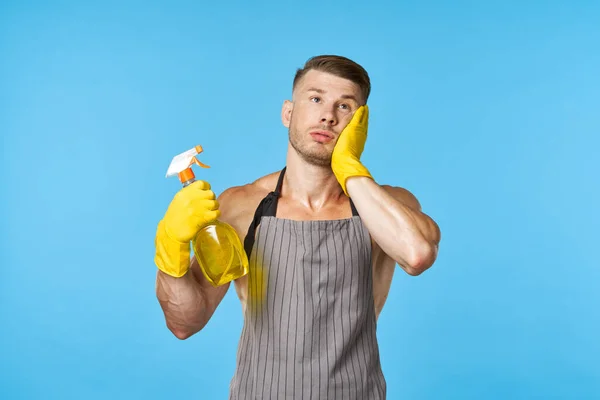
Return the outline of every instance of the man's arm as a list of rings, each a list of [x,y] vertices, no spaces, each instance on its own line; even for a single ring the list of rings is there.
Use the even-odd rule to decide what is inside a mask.
[[[179,339],[186,339],[195,334],[204,328],[229,289],[230,283],[215,287],[207,280],[200,269],[198,262],[193,255],[190,259],[189,269],[182,277],[171,276],[159,270],[157,274],[156,285],[156,295],[164,314],[167,326],[172,333]],[[231,218],[236,215],[235,211],[236,207],[232,189],[228,189],[221,194],[217,200],[220,212],[220,220],[232,224]]]
[[[192,257],[190,268],[186,274],[180,278],[175,278],[166,274],[159,270],[157,274],[156,287],[156,294],[164,314],[167,326],[176,337],[183,340],[188,338],[203,329],[210,319],[229,288],[230,283],[214,288],[206,279],[200,270],[196,258]]]
[[[368,177],[353,177],[348,179],[346,185],[348,192],[372,237],[384,252],[397,263],[409,274],[415,276],[420,274],[432,266],[436,259],[441,235],[438,225],[428,216],[421,211],[420,205],[416,198],[405,189],[387,186],[384,188]]]

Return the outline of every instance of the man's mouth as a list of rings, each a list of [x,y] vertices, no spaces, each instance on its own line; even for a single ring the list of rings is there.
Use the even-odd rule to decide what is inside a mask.
[[[310,134],[314,140],[320,143],[327,143],[334,139],[334,135],[330,132],[321,130],[311,131]]]

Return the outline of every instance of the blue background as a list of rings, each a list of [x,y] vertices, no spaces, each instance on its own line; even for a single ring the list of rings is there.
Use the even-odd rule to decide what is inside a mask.
[[[0,397],[7,399],[225,399],[233,369],[243,315],[234,291],[230,291],[206,329],[186,341],[179,341],[167,329],[154,292],[153,242],[156,225],[180,183],[163,177],[172,156],[200,143],[205,149],[202,160],[213,168],[197,172],[217,193],[283,167],[288,134],[280,122],[280,105],[290,94],[293,73],[311,56],[323,53],[343,54],[365,65],[372,78],[370,133],[363,159],[378,181],[409,188],[443,230],[439,259],[433,268],[415,279],[398,270],[377,330],[390,399],[600,399],[600,336],[598,239],[600,191],[598,184],[600,131],[600,3],[590,1],[260,2],[256,3],[212,2],[3,2],[0,8],[0,130],[2,134],[2,264],[0,284]]]

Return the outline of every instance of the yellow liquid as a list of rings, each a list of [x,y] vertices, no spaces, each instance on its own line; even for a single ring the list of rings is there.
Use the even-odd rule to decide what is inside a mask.
[[[235,230],[229,225],[221,221],[217,221],[212,224],[205,227],[200,231],[192,242],[193,247],[196,258],[204,275],[213,286],[219,286],[241,277],[248,273],[248,261],[247,256],[240,240]]]

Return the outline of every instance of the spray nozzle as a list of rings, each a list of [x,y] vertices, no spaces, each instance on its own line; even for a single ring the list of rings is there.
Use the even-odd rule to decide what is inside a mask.
[[[199,161],[197,157],[203,150],[201,146],[199,144],[193,148],[175,156],[172,160],[167,171],[166,176],[168,178],[177,174],[182,184],[193,180],[195,177],[191,167],[194,164],[204,168],[211,168]]]

